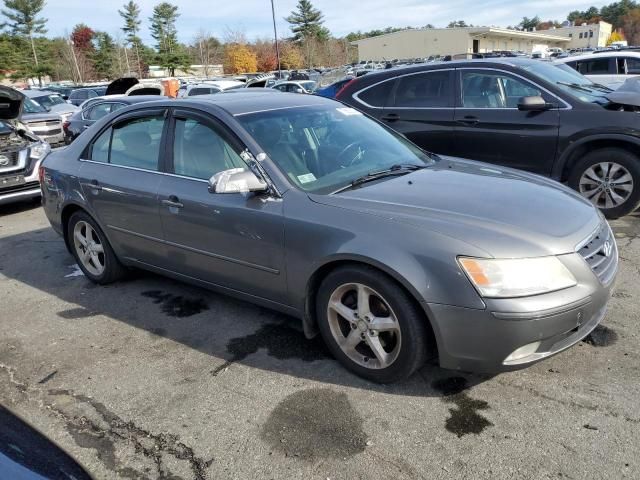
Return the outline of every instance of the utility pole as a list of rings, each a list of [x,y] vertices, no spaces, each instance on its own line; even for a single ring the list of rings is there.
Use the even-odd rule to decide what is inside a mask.
[[[279,49],[277,32],[275,14],[274,4],[274,0],[271,0],[271,5],[273,22],[274,34],[276,54],[277,58],[278,72],[278,79],[281,79],[281,67]]]

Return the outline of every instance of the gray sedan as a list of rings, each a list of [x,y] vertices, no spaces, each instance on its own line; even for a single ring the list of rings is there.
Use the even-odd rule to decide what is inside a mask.
[[[45,211],[54,229],[61,235],[87,278],[102,285],[121,278],[127,267],[138,267],[233,295],[299,317],[308,338],[320,333],[335,357],[353,372],[379,383],[405,379],[430,357],[446,368],[490,372],[518,369],[566,349],[588,335],[603,318],[617,268],[617,246],[607,222],[590,203],[563,185],[531,174],[427,153],[377,122],[344,105],[325,98],[290,94],[235,94],[175,101],[163,100],[124,107],[97,122],[71,146],[46,158],[42,174]]]

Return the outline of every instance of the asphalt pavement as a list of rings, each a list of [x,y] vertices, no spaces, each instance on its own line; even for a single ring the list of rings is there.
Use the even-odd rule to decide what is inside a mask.
[[[108,286],[95,286],[83,276],[60,238],[51,230],[41,208],[34,203],[0,206],[0,403],[15,411],[81,462],[96,478],[247,479],[596,479],[640,478],[640,354],[639,341],[640,215],[612,222],[620,250],[621,262],[617,285],[605,321],[589,338],[567,351],[525,370],[494,376],[481,376],[444,370],[429,364],[404,383],[386,386],[369,383],[345,371],[328,353],[320,341],[306,341],[296,320],[259,307],[144,272],[134,272],[127,280]]]

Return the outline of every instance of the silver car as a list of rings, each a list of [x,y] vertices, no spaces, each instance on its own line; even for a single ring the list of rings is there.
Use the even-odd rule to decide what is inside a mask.
[[[603,319],[618,265],[616,242],[607,223],[595,207],[572,190],[550,180],[515,170],[429,154],[365,115],[332,100],[314,96],[259,94],[253,93],[130,105],[100,120],[64,151],[51,154],[44,162],[43,183],[45,213],[89,280],[102,284],[119,279],[132,265],[248,300],[299,317],[308,338],[320,333],[335,357],[353,372],[376,382],[390,382],[405,378],[432,357],[444,368],[491,372],[522,368],[568,348],[589,334]]]

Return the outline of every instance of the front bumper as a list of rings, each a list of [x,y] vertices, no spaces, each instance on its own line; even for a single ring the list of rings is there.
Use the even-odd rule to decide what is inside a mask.
[[[24,182],[18,185],[12,184],[8,187],[3,187],[3,179],[8,179],[9,177],[20,176],[19,174],[14,174],[0,175],[0,205],[26,200],[33,199],[40,197],[42,193],[38,176],[39,167],[42,160],[39,160],[34,166],[30,173],[24,176]]]
[[[547,294],[515,299],[486,299],[487,308],[482,310],[437,304],[425,304],[425,309],[432,320],[437,341],[440,366],[444,368],[483,373],[495,373],[520,369],[556,354],[579,342],[590,333],[604,318],[615,277],[606,285],[601,283],[581,257],[577,254],[563,256],[562,260],[575,275],[578,283],[575,287]],[[526,356],[513,360],[507,360],[511,354],[522,347],[539,342],[538,346]]]

